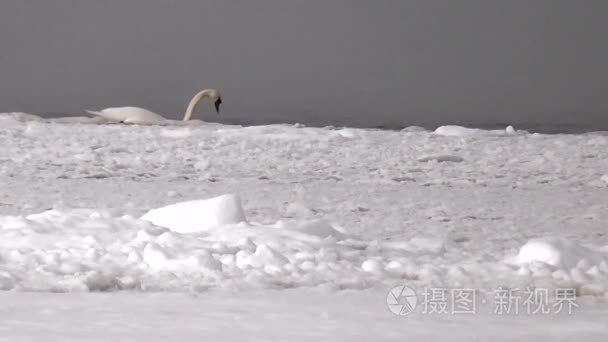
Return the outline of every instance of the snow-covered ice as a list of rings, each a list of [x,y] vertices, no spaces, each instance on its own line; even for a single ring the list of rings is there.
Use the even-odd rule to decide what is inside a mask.
[[[571,341],[581,339],[587,341],[606,341],[605,307],[583,304],[574,315],[500,316],[485,312],[474,315],[423,315],[395,316],[378,299],[384,294],[371,291],[321,291],[314,289],[287,289],[279,291],[270,290],[239,292],[210,290],[203,293],[155,293],[143,292],[46,294],[37,292],[0,293],[0,341],[106,341],[110,340],[133,341],[199,341],[205,339],[217,341],[317,341],[321,340],[342,341],[527,341]]]
[[[42,322],[62,323],[61,315],[83,310],[110,322],[131,305],[142,305],[152,311],[166,306],[175,325],[195,308],[185,299],[192,295],[223,311],[198,315],[216,324],[233,313],[224,305],[231,293],[246,299],[249,292],[265,300],[245,300],[252,315],[273,300],[283,301],[276,310],[288,311],[287,302],[301,307],[307,296],[327,321],[351,301],[352,310],[370,312],[362,322],[351,312],[338,324],[368,337],[373,330],[378,340],[439,335],[436,325],[447,327],[470,324],[491,324],[496,331],[520,338],[541,336],[547,328],[563,330],[553,337],[576,337],[576,329],[586,329],[591,337],[608,333],[608,328],[593,324],[597,313],[605,314],[608,295],[608,182],[608,136],[604,134],[554,135],[532,134],[512,128],[490,131],[445,125],[432,132],[417,128],[395,131],[322,128],[282,125],[244,127],[194,122],[166,122],[163,126],[105,125],[88,118],[46,120],[24,113],[0,114],[0,289],[13,291],[1,295],[22,317],[0,329],[0,336],[12,330],[25,339],[37,337],[24,322],[32,315]],[[487,314],[468,319],[451,316],[409,316],[400,320],[386,309],[386,293],[400,283],[421,291],[425,288],[475,288],[480,298],[491,298],[497,288],[575,288],[583,303],[571,331],[559,327],[564,318],[528,318],[536,327]],[[287,319],[290,325],[316,326],[314,321],[296,308]],[[93,312],[85,306],[117,298],[125,305]],[[46,318],[44,309],[31,304],[44,303],[60,317]],[[472,334],[464,330],[450,337],[466,341]],[[417,329],[401,330],[403,322],[419,322]],[[260,324],[270,324],[272,316],[252,320]],[[85,294],[92,291],[120,291],[108,294]],[[518,324],[522,331],[507,329],[510,324]],[[215,336],[230,338],[215,327]],[[489,338],[496,335],[483,331],[478,336]],[[160,316],[146,316],[157,324]],[[368,332],[355,328],[359,325],[371,328]],[[310,330],[299,337],[315,335]],[[255,332],[252,326],[241,331]],[[62,310],[62,300],[70,309]],[[146,324],[141,317],[135,324]]]

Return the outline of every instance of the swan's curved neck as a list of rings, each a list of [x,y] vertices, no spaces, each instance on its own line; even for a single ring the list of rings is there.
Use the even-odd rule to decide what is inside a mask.
[[[209,89],[206,89],[201,91],[195,95],[193,97],[190,101],[185,112],[183,120],[184,121],[190,120],[195,109],[200,100],[204,97],[210,97],[213,90]]]

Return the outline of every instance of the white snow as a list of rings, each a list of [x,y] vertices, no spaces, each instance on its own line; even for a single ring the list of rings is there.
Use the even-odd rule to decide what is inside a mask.
[[[604,253],[599,252],[594,252],[573,242],[563,239],[552,238],[554,239],[531,240],[521,247],[518,255],[517,262],[521,264],[529,263],[537,261],[556,267],[570,269],[582,264],[588,268],[600,266],[606,262]]]
[[[518,255],[506,261],[522,266],[519,271],[521,275],[527,275],[538,279],[538,283],[553,284],[564,287],[570,286],[577,289],[579,295],[606,296],[608,288],[608,248],[595,248],[593,250],[562,238],[532,239],[521,247]]]
[[[513,135],[518,133],[513,126],[509,125],[503,130],[491,130],[475,129],[461,126],[451,125],[437,127],[434,133],[438,135],[456,137],[461,137],[477,135]],[[521,133],[527,133],[522,131]]]
[[[39,337],[27,319],[68,327],[62,317],[73,317],[86,310],[106,323],[124,320],[131,304],[156,313],[137,317],[138,324],[194,322],[188,313],[197,312],[214,337],[232,337],[217,327],[237,310],[221,304],[232,293],[244,299],[247,315],[237,321],[241,333],[273,338],[261,325],[277,322],[291,309],[285,325],[306,327],[291,337],[313,336],[315,323],[303,316],[327,311],[326,324],[332,319],[355,336],[370,336],[364,327],[381,339],[427,336],[442,337],[445,327],[488,324],[512,339],[533,339],[551,330],[566,340],[578,334],[563,327],[564,320],[533,317],[538,326],[518,322],[522,334],[508,328],[511,323],[486,314],[472,318],[420,316],[396,317],[385,307],[385,296],[395,285],[406,284],[419,291],[425,288],[475,288],[480,298],[491,298],[498,287],[574,288],[585,304],[571,329],[608,333],[592,319],[606,313],[604,300],[608,295],[608,189],[605,178],[608,167],[608,136],[600,134],[560,135],[531,134],[510,128],[488,131],[446,125],[432,132],[414,128],[398,132],[360,129],[330,129],[284,125],[244,127],[195,122],[154,125],[100,125],[89,119],[42,119],[21,113],[0,114],[0,285],[4,303],[13,303],[1,313],[19,312],[19,320],[3,320],[6,328],[25,340]],[[181,311],[187,296],[202,296],[211,305],[203,315],[192,305]],[[276,316],[253,317],[251,325],[241,326],[262,308],[277,304]],[[408,322],[419,322],[421,328],[390,331],[390,327],[401,327]],[[92,309],[98,301],[118,302],[114,308]],[[453,333],[453,339],[469,340],[472,332]],[[478,332],[485,338],[495,338],[490,329]],[[57,312],[47,317],[39,304]],[[314,308],[300,308],[311,297]],[[120,291],[109,294],[80,293],[93,291]],[[131,328],[108,325],[119,333]],[[345,316],[333,304],[352,314]],[[147,292],[163,292],[157,298]],[[179,291],[184,297],[166,294]],[[54,292],[70,292],[59,297]]]
[[[582,305],[574,315],[540,315],[536,316],[518,315],[498,316],[486,311],[473,315],[420,315],[396,316],[389,311],[384,303],[386,292],[360,291],[320,291],[313,289],[289,289],[278,291],[261,291],[231,292],[211,290],[200,293],[143,293],[137,292],[50,294],[44,293],[0,292],[3,308],[0,312],[0,337],[7,341],[107,341],[111,340],[130,341],[257,341],[398,341],[576,341],[583,336],[585,341],[604,341],[606,330],[602,307]]]
[[[439,135],[448,136],[464,136],[477,134],[484,131],[478,129],[474,129],[460,126],[450,125],[444,125],[446,126],[441,126],[437,128],[434,132]]]
[[[213,227],[243,222],[247,222],[245,216],[239,197],[233,194],[228,194],[210,199],[184,202],[171,205],[161,208],[151,210],[140,218],[156,225],[167,228],[175,232],[182,233],[189,233],[205,231]]]

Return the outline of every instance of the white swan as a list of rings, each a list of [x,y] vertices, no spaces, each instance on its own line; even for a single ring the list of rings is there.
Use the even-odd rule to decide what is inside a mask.
[[[96,111],[86,110],[87,113],[101,117],[109,121],[123,123],[139,124],[144,123],[152,123],[156,122],[167,121],[167,119],[158,114],[143,108],[137,107],[127,106],[125,107],[113,107],[104,109],[100,111]],[[220,92],[214,89],[204,89],[193,96],[188,105],[183,120],[185,121],[190,120],[197,105],[202,98],[207,97],[213,102],[217,113],[219,113],[219,108],[222,101]]]

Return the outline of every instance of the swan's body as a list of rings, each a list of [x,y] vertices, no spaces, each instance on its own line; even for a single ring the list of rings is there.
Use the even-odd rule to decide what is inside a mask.
[[[166,121],[167,119],[158,114],[143,108],[130,106],[124,107],[113,107],[104,109],[100,111],[94,111],[86,110],[90,114],[102,117],[107,120],[114,122],[136,124]],[[214,103],[217,112],[219,113],[219,107],[222,102],[220,93],[214,89],[205,89],[196,94],[190,101],[185,112],[183,120],[185,121],[190,120],[195,109],[200,100],[205,97],[209,97]]]
[[[141,123],[154,122],[167,120],[167,119],[158,114],[143,108],[127,106],[125,107],[117,107],[107,108],[100,111],[93,111],[87,110],[88,113],[102,117],[108,121],[124,123],[132,123],[130,124]]]

